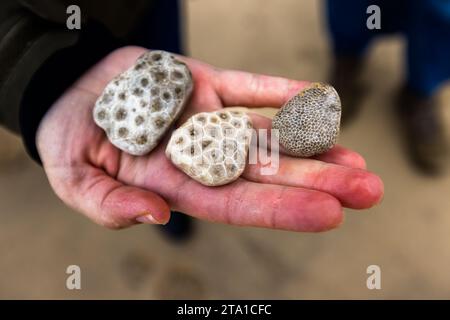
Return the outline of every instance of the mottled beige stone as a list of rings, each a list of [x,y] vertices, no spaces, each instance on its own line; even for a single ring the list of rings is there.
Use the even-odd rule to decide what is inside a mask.
[[[280,144],[288,154],[299,157],[308,157],[325,152],[332,148],[335,144],[339,135],[341,111],[341,104],[340,99],[336,91],[332,86],[321,83],[313,83],[302,90],[285,104],[275,116],[272,121],[272,129],[279,129],[279,138]]]
[[[113,79],[105,88],[102,94],[97,101],[93,113],[94,120],[106,133],[110,142],[120,149],[132,155],[143,155],[149,152],[155,147],[171,125],[178,117],[185,106],[193,89],[193,83],[191,74],[186,64],[176,58],[172,54],[162,51],[149,51],[140,56],[134,65],[124,72]]]
[[[226,184],[235,180],[241,175],[245,168],[248,151],[252,133],[252,124],[250,119],[245,113],[238,111],[221,111],[195,114],[185,123],[181,127],[174,131],[166,149],[166,154],[173,164],[192,178],[205,185],[210,186],[217,186]]]

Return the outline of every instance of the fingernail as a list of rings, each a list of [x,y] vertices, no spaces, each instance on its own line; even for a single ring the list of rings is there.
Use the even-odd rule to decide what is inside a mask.
[[[148,213],[144,213],[144,214],[136,218],[137,221],[141,223],[148,224],[161,224],[161,222],[158,222],[152,215]]]

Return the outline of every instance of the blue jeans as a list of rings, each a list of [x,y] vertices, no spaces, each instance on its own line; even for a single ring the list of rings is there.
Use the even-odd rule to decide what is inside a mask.
[[[327,0],[327,10],[328,24],[332,40],[335,55],[359,56],[363,54],[373,38],[383,34],[400,33],[406,37],[407,42],[406,63],[407,85],[418,93],[424,96],[430,96],[437,90],[442,83],[450,78],[450,0]],[[378,5],[381,10],[381,30],[369,30],[366,26],[366,21],[369,16],[366,12],[368,5]]]

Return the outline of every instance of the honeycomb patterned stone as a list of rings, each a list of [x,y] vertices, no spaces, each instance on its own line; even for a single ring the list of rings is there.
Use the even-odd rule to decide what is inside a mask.
[[[285,104],[274,117],[272,121],[272,129],[279,129],[279,141],[287,153],[293,156],[300,157],[308,157],[325,152],[334,146],[337,140],[339,134],[341,111],[341,103],[337,92],[332,86],[321,83],[313,83],[302,90]]]
[[[143,155],[149,152],[154,148],[171,125],[178,117],[184,108],[193,89],[193,83],[191,74],[186,64],[167,52],[161,51],[149,51],[140,56],[133,66],[113,79],[105,88],[103,92],[96,102],[93,112],[94,121],[105,131],[110,142],[118,148],[132,155]]]
[[[180,127],[174,131],[166,148],[166,156],[171,160],[173,164],[195,180],[207,186],[217,186],[229,183],[237,179],[244,171],[253,128],[251,120],[245,113],[238,111],[222,111],[195,114]]]

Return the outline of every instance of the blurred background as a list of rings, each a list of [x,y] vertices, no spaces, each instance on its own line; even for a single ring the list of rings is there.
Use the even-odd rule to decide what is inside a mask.
[[[53,194],[42,169],[27,157],[19,139],[0,128],[0,298],[46,299],[51,298],[122,298],[127,299],[212,298],[341,299],[450,298],[450,174],[430,177],[419,174],[410,164],[402,148],[394,113],[394,98],[404,78],[404,39],[399,35],[376,40],[369,52],[362,76],[367,92],[361,103],[361,113],[341,132],[340,143],[361,153],[367,160],[368,168],[381,176],[385,184],[385,199],[375,208],[361,212],[346,210],[346,222],[338,229],[327,233],[306,234],[227,226],[196,221],[196,233],[188,242],[177,244],[168,241],[156,227],[140,226],[121,231],[110,231],[95,225],[79,214],[69,209]],[[304,80],[328,81],[331,57],[329,41],[322,2],[307,0],[230,0],[224,1],[184,0],[186,43],[189,55],[217,66]],[[82,274],[82,290],[66,290],[66,267],[73,264],[80,265]],[[368,290],[366,286],[366,267],[377,264],[381,269],[381,290]],[[447,86],[438,92],[446,125],[450,129],[450,90]],[[260,111],[273,116],[274,110]]]

